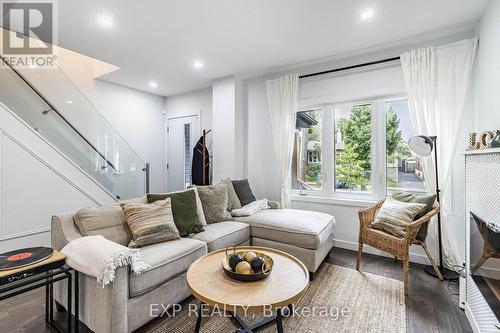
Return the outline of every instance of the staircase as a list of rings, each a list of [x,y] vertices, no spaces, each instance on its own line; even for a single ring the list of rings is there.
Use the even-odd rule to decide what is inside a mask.
[[[0,252],[27,246],[50,245],[50,219],[53,213],[72,212],[86,206],[98,206],[144,195],[149,187],[149,167],[105,119],[71,80],[59,69],[13,68],[3,63],[0,71]]]

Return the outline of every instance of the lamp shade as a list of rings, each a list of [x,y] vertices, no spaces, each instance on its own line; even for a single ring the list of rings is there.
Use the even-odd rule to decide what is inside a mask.
[[[432,152],[434,148],[434,142],[431,138],[427,136],[420,135],[418,136],[414,136],[410,138],[408,142],[409,146],[410,149],[412,153],[420,157],[424,157],[429,156]]]

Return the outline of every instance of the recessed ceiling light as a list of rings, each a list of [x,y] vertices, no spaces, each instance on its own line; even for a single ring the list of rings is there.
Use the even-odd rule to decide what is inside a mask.
[[[360,17],[362,20],[366,20],[370,19],[374,17],[374,11],[370,9],[363,11],[360,16]]]
[[[72,104],[74,103],[70,100],[67,100],[66,103],[68,104]]]
[[[102,26],[105,27],[109,27],[113,26],[113,20],[111,16],[107,15],[100,15],[97,20],[97,23]]]
[[[158,84],[156,82],[152,81],[150,83],[149,81],[149,86],[152,88],[157,88],[158,86]]]
[[[201,61],[197,60],[193,62],[193,68],[198,69],[199,69],[203,68],[204,64]]]

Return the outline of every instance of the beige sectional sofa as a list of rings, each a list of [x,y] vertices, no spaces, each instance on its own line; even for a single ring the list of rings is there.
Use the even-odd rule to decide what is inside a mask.
[[[288,209],[278,209],[277,203],[271,203],[271,207],[276,209],[263,210],[249,217],[241,217],[231,221],[208,224],[203,232],[176,240],[147,246],[140,249],[142,259],[152,267],[138,276],[129,272],[128,268],[124,267],[117,269],[114,283],[102,288],[94,278],[80,273],[80,320],[95,332],[132,332],[163,312],[163,308],[180,302],[190,296],[185,277],[186,271],[193,261],[209,252],[235,245],[253,245],[273,247],[287,252],[297,257],[314,273],[331,249],[333,242],[333,232],[335,221],[331,215],[316,212]],[[57,250],[61,250],[69,241],[82,236],[75,226],[72,213],[52,216],[52,246]],[[60,283],[55,289],[55,297],[59,304],[66,304],[65,283]],[[148,203],[146,197],[134,200]]]

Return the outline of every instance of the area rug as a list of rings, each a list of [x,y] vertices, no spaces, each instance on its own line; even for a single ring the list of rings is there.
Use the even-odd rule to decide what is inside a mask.
[[[287,333],[324,332],[406,332],[405,296],[402,282],[381,276],[367,273],[361,273],[351,269],[325,263],[320,268],[304,296],[295,307],[294,314],[284,319],[284,328]],[[182,308],[175,313],[171,312],[152,321],[136,332],[147,333],[194,332],[196,316],[194,311],[189,311],[189,307],[199,303],[192,297],[181,304]],[[201,333],[218,333],[235,332],[239,327],[233,322],[231,318],[217,312],[213,312],[213,317],[202,319]],[[243,318],[248,323],[254,323],[262,319],[262,315],[249,315]],[[267,333],[276,332],[276,327],[274,323],[259,331]]]

